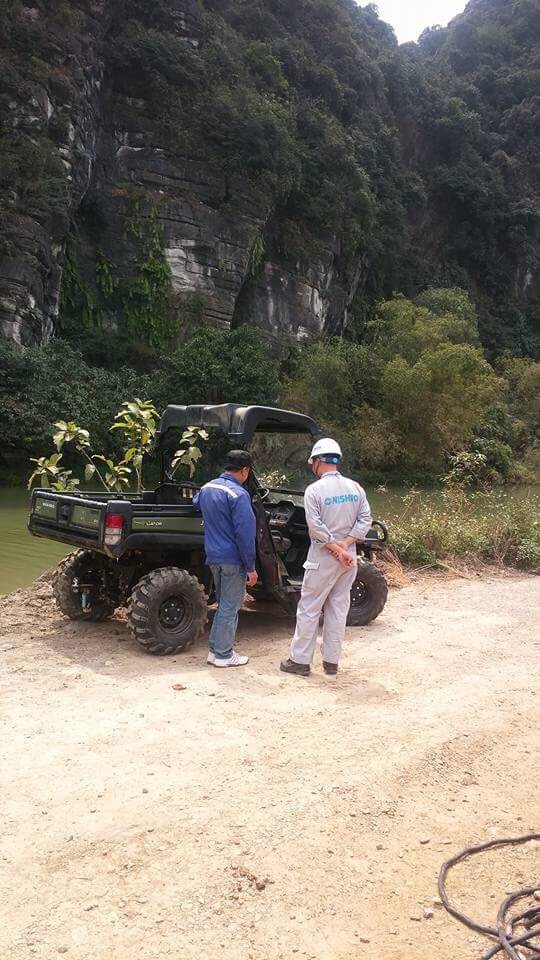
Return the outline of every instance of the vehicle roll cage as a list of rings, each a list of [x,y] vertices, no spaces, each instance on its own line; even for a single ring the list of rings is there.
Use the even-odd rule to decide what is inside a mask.
[[[228,438],[231,449],[244,449],[249,447],[255,433],[281,433],[285,434],[304,433],[308,434],[314,442],[324,434],[321,428],[312,418],[303,414],[270,407],[229,403],[216,405],[170,405],[165,409],[157,429],[154,449],[160,461],[162,479],[167,478],[167,463],[176,448],[179,433],[183,433],[188,427],[215,428]]]

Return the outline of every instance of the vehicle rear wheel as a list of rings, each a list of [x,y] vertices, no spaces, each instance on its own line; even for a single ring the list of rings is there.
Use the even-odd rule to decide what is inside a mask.
[[[207,598],[201,583],[186,571],[175,567],[163,567],[150,572],[137,583],[132,592],[128,608],[128,625],[133,637],[149,654],[164,655],[179,653],[199,638],[204,629],[207,618]]]
[[[81,550],[69,555],[59,565],[55,573],[52,584],[54,597],[59,610],[72,620],[86,620],[92,622],[102,621],[113,615],[117,604],[104,593],[102,558],[91,551]],[[88,584],[89,603],[87,610],[83,609],[83,598],[77,584]]]
[[[351,605],[347,621],[347,626],[356,626],[365,625],[373,621],[383,610],[387,600],[388,592],[388,585],[384,576],[377,566],[370,562],[359,559],[358,564],[358,574],[351,590]]]

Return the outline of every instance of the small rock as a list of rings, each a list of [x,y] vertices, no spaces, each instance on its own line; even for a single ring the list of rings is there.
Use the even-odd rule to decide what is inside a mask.
[[[83,909],[87,912],[88,912],[98,907],[98,904],[95,902],[89,902],[83,906]]]
[[[434,910],[429,908],[424,908],[423,913],[423,915],[425,919],[429,919],[433,918],[434,914]]]
[[[148,792],[149,792],[147,788],[143,787],[142,789],[142,793],[144,794],[148,794]]]
[[[147,832],[150,833],[154,832],[154,829],[156,828],[151,827],[149,828],[147,828]]]
[[[539,889],[534,892],[534,898],[536,901],[540,901],[540,889]]]
[[[360,944],[361,943],[367,944],[370,943],[370,939],[366,937],[360,937],[359,940]]]
[[[263,880],[257,880],[255,884],[257,890],[261,891],[265,889],[266,887],[266,882]]]
[[[356,812],[351,811],[349,814],[350,817],[354,817],[353,818],[357,816]]]
[[[430,837],[423,837],[425,838],[420,838],[420,844],[424,845],[429,843],[430,841]]]
[[[66,946],[61,946],[57,948],[57,952],[61,954],[64,954],[68,952],[68,947]]]
[[[421,922],[422,920],[422,916],[417,914],[412,914],[414,915],[410,915],[410,920],[417,922]]]
[[[176,683],[172,685],[172,689],[178,691],[182,691],[187,689],[186,686],[180,683]]]

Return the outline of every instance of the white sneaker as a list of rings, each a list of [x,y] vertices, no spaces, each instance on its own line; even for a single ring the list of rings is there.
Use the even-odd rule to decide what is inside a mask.
[[[206,661],[208,665],[214,665],[215,663],[215,654],[209,650],[207,658],[207,661]]]
[[[239,655],[234,649],[230,657],[226,659],[219,659],[214,656],[214,665],[219,668],[226,667],[234,667],[246,665],[249,661],[249,657],[240,655]]]

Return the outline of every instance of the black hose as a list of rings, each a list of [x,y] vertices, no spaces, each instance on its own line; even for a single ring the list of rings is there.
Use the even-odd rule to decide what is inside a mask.
[[[490,927],[479,923],[466,916],[452,904],[446,891],[446,882],[449,871],[459,863],[478,853],[501,846],[520,845],[533,841],[540,841],[540,834],[530,834],[515,838],[508,838],[492,840],[479,845],[468,847],[445,862],[441,867],[438,880],[439,895],[444,907],[452,916],[471,929],[497,941],[495,945],[483,956],[482,960],[488,960],[501,951],[511,960],[523,960],[525,955],[530,960],[540,960],[540,906],[531,907],[512,917],[508,917],[508,912],[512,906],[523,899],[530,898],[537,892],[538,887],[524,888],[508,895],[500,906],[497,917],[497,927]],[[518,953],[514,948],[518,946],[528,953]],[[519,925],[525,929],[521,931],[514,929]]]

